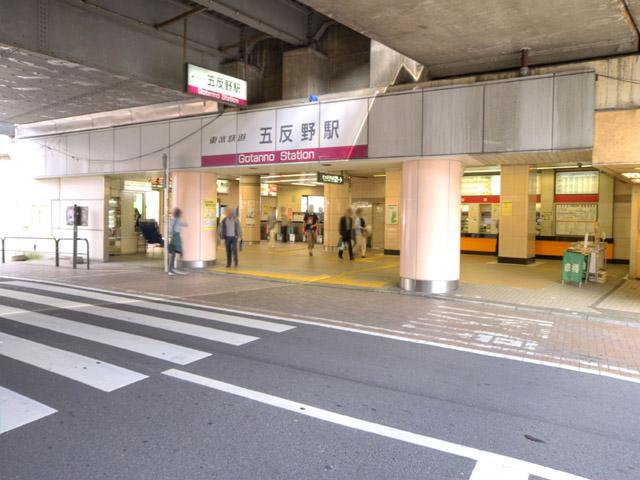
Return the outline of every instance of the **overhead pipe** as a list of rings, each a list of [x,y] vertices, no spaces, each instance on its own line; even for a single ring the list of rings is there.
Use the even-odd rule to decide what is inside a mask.
[[[154,25],[154,27],[158,30],[184,19],[186,19],[192,16],[200,13],[208,9],[206,7],[201,5],[189,10],[184,12],[178,15],[167,20]]]

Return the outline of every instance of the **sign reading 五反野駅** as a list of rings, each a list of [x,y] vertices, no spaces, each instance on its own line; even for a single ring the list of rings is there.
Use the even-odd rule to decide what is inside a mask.
[[[203,126],[202,137],[202,166],[257,165],[266,164],[323,162],[329,160],[342,160],[368,158],[368,99],[362,98],[277,108],[279,109],[257,110],[225,113]]]
[[[340,184],[344,184],[344,177],[338,174],[318,172],[317,175],[317,180],[319,183]]]
[[[247,85],[246,81],[194,65],[188,63],[187,68],[187,92],[192,94],[210,98],[222,103],[238,106],[243,106],[247,105]]]

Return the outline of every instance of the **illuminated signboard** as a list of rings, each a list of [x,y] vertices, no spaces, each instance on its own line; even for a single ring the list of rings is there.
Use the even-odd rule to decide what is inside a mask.
[[[247,85],[246,81],[194,65],[188,63],[187,68],[187,92],[192,94],[210,98],[222,103],[239,106],[243,106],[247,105]]]
[[[344,178],[342,175],[330,173],[326,173],[318,172],[317,175],[317,180],[319,183],[340,184],[344,184]]]
[[[152,190],[152,182],[142,181],[124,180],[124,190],[128,191],[141,192],[148,192]]]
[[[273,196],[273,197],[277,196],[278,188],[278,184],[261,183],[261,196]]]

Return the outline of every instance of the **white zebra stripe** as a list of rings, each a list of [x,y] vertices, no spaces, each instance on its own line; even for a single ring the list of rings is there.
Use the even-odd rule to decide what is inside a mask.
[[[293,326],[272,322],[224,314],[200,309],[162,303],[157,303],[114,295],[66,287],[22,281],[8,281],[6,284],[63,294],[73,296],[92,299],[108,303],[121,304],[130,304],[134,306],[152,310],[172,313],[250,328],[279,333],[296,328]]]
[[[55,409],[8,389],[0,386],[0,434],[27,424],[45,417],[57,412]]]
[[[201,326],[133,312],[71,301],[63,299],[20,291],[0,288],[0,295],[8,298],[41,304],[57,308],[74,310],[103,317],[173,332],[237,346],[245,344],[258,339],[257,337]]]
[[[70,320],[27,310],[11,309],[11,313],[4,313],[0,305],[0,317],[16,322],[95,342],[134,352],[181,365],[185,365],[212,355],[209,353],[146,337]]]
[[[0,333],[0,355],[37,367],[79,382],[103,391],[109,392],[147,378],[146,375],[95,359],[42,344],[4,333]]]

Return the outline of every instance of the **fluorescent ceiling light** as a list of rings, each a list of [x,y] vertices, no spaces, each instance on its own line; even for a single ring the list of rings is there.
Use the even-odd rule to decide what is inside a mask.
[[[308,177],[316,177],[318,173],[302,173],[298,174],[292,174],[274,175],[262,176],[261,178],[265,180],[284,178],[297,177],[295,178]]]
[[[625,172],[627,173],[622,173],[622,177],[623,176],[630,179],[639,179],[640,181],[640,172]]]
[[[592,167],[592,165],[590,164],[583,164],[579,165],[575,164],[577,165],[554,166],[544,167],[538,167],[535,169],[540,170],[547,170],[566,169],[588,168]]]

